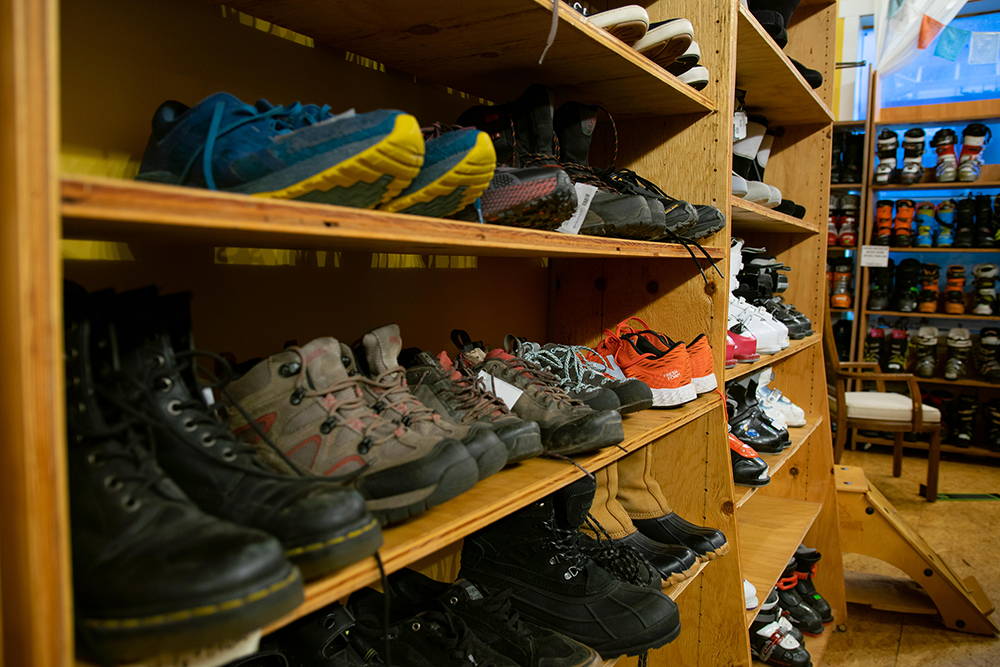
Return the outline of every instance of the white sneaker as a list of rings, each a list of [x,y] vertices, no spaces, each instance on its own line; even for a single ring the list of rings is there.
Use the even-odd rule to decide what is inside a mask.
[[[631,45],[646,36],[649,25],[649,17],[647,11],[640,5],[627,5],[594,14],[586,17],[589,22],[596,26],[605,30],[627,44]]]
[[[760,317],[754,307],[746,303],[742,298],[731,297],[729,304],[729,314],[757,339],[757,353],[762,354],[774,354],[781,350],[780,333]]]
[[[806,426],[805,413],[803,409],[792,402],[777,389],[770,387],[769,383],[773,380],[773,369],[769,367],[760,372],[758,379],[757,397],[766,413],[778,413],[787,426],[795,428]]]

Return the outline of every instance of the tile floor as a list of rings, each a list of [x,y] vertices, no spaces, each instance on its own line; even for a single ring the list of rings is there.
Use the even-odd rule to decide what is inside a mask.
[[[842,463],[864,467],[868,478],[883,492],[905,518],[961,577],[974,574],[991,600],[1000,607],[1000,501],[945,501],[929,504],[917,495],[918,484],[926,477],[926,459],[906,456],[902,478],[891,477],[891,455],[882,453],[847,451]],[[848,631],[832,635],[822,662],[824,666],[869,667],[1000,667],[1000,639],[965,634],[948,630],[936,622],[935,617],[884,612],[858,605],[848,605]],[[966,462],[957,457],[941,464],[941,491],[957,493],[1000,493],[1000,467],[976,462]],[[898,576],[898,571],[862,556],[846,555],[845,568]],[[1000,610],[993,617],[1000,622]]]

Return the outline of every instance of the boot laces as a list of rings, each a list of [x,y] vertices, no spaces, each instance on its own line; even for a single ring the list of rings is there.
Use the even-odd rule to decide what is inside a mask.
[[[659,574],[648,560],[630,545],[615,542],[606,530],[594,516],[588,513],[583,521],[593,531],[596,537],[588,546],[587,550],[594,561],[618,579],[634,585],[645,587],[653,583],[653,577],[659,578]]]
[[[421,423],[436,423],[441,419],[434,411],[426,407],[408,389],[405,380],[405,370],[401,367],[396,367],[387,370],[373,378],[361,377],[360,381],[366,385],[372,387],[373,391],[380,398],[371,406],[378,414],[391,409],[402,415],[402,423],[410,428]]]
[[[584,350],[597,355],[596,351],[586,347],[560,344],[551,344],[544,346],[536,342],[524,341],[518,345],[518,356],[553,374],[561,386],[568,391],[581,392],[594,387],[594,385],[605,385],[609,379],[586,365],[582,356]]]
[[[448,382],[441,388],[440,393],[446,402],[456,409],[463,412],[463,423],[475,421],[480,418],[492,416],[497,412],[506,415],[509,411],[503,401],[488,391],[481,378],[468,376],[459,372],[454,375],[446,378]],[[428,370],[420,378],[415,386],[415,390],[424,384],[431,375],[432,371]]]
[[[512,373],[527,379],[525,390],[543,399],[551,400],[560,405],[571,407],[582,406],[581,402],[568,396],[559,386],[559,378],[549,372],[544,370],[530,362],[516,357],[512,359],[499,359]]]
[[[563,574],[564,580],[570,580],[585,570],[588,563],[591,559],[582,543],[583,534],[575,529],[567,529],[559,528],[552,520],[542,523],[547,532],[545,544],[551,553],[548,563],[552,565],[566,564],[566,569]]]

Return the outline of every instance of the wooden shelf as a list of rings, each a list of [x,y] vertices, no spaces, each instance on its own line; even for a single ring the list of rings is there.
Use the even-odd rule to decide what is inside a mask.
[[[741,570],[744,577],[752,583],[757,591],[759,600],[762,604],[784,570],[788,561],[802,542],[823,506],[819,503],[759,495],[737,510],[737,521],[742,537],[740,551]],[[746,625],[750,625],[759,610],[759,606],[746,612]]]
[[[782,452],[776,454],[760,453],[769,468],[769,473],[772,479],[799,450],[804,445],[823,422],[822,415],[809,415],[805,426],[798,428],[790,428],[789,433],[791,437],[792,444]],[[767,487],[748,487],[738,486],[737,492],[743,492],[735,498],[735,506],[740,507],[748,501],[758,490]]]
[[[941,443],[941,452],[1000,459],[1000,452],[995,451],[980,447],[971,446],[969,447],[961,447],[946,443]],[[895,445],[892,439],[859,435],[855,436],[855,441],[891,447]],[[926,451],[929,447],[929,443],[924,441],[904,441],[904,448],[920,449]]]
[[[862,189],[865,185],[861,183],[852,183],[848,184],[840,183],[835,183],[830,185],[830,190],[841,190]]]
[[[914,247],[906,248],[894,248],[890,247],[889,253],[983,253],[1000,253],[1000,247],[988,248],[955,248],[951,247],[925,248],[918,248]]]
[[[696,569],[689,578],[675,585],[663,589],[664,594],[668,595],[672,599],[676,601],[685,590],[701,575],[705,568],[710,565],[713,561],[706,561],[699,564]]]
[[[865,310],[865,314],[869,316],[877,316],[934,319],[948,319],[993,322],[1000,321],[1000,316],[989,316],[962,314],[934,313],[928,313],[914,312],[910,313],[893,311],[875,311]]]
[[[853,308],[835,308],[831,307],[829,312],[840,313],[853,312]]]
[[[804,638],[804,648],[810,653],[811,663],[811,667],[819,667],[822,663],[822,658],[826,651],[830,638],[834,633],[839,620],[835,619],[833,623],[825,624],[823,633],[818,636],[809,635]],[[767,664],[755,659],[752,662],[753,665],[763,666]]]
[[[747,111],[764,115],[772,125],[785,125],[826,124],[832,121],[831,111],[795,68],[788,56],[780,49],[747,8],[740,4],[739,9],[736,60],[736,86],[747,91]]]
[[[730,202],[733,227],[734,231],[793,232],[804,233],[813,233],[817,232],[817,227],[802,219],[778,212],[756,203],[751,202],[731,194]]]
[[[924,384],[935,384],[957,386],[964,386],[1000,390],[1000,384],[987,382],[987,381],[968,378],[951,381],[944,378],[917,378],[918,382]]]
[[[749,364],[739,363],[734,367],[725,370],[725,381],[728,382],[739,378],[797,354],[802,351],[821,341],[822,337],[820,333],[815,333],[803,339],[790,341],[789,347],[773,355],[762,355],[758,361]]]
[[[833,122],[834,129],[835,128],[865,127],[867,121],[861,120],[847,120],[845,121],[839,120]]]
[[[573,235],[494,225],[480,224],[354,208],[257,197],[199,189],[113,179],[75,176],[61,179],[63,236],[69,238],[150,241],[161,243],[207,243],[230,246],[278,248],[362,249],[414,253],[525,256],[691,258],[682,245]],[[722,248],[707,249],[714,258],[725,257]]]
[[[380,554],[387,573],[392,573],[442,549],[483,527],[543,497],[582,476],[582,469],[564,461],[536,458],[514,466],[484,480],[460,496],[431,510],[408,522],[386,529]],[[720,397],[713,392],[675,410],[647,410],[625,417],[625,438],[620,447],[607,447],[590,456],[576,458],[575,462],[588,471],[594,471],[609,464],[719,407],[722,403]],[[367,558],[326,578],[306,584],[306,601],[293,612],[265,629],[269,632],[335,601],[362,587],[377,582],[380,577],[374,558]]]
[[[827,246],[827,252],[842,252],[850,250],[857,250],[857,246],[851,246],[847,247],[841,246]]]
[[[975,100],[971,101],[881,108],[877,110],[874,124],[878,126],[889,125],[912,125],[945,123],[963,123],[1000,118],[995,100]]]
[[[226,0],[223,4],[312,37],[318,43],[359,54],[430,83],[437,83],[502,102],[510,95],[509,83],[513,79],[540,83],[580,90],[614,114],[667,115],[710,112],[716,108],[712,101],[602,29],[595,27],[566,3],[558,3],[559,27],[556,38],[541,67],[538,62],[547,39],[553,3],[549,0],[514,0],[499,4],[485,0],[426,3],[416,13],[410,0],[382,0],[374,12],[369,4],[344,0],[265,2],[258,0]]]
[[[1000,188],[1000,181],[994,180],[981,180],[973,182],[926,182],[909,185],[897,184],[875,185],[871,186],[873,190],[916,190],[939,189],[961,190],[981,188]]]

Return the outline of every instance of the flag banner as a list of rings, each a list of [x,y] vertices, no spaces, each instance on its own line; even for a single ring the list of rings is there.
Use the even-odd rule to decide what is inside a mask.
[[[926,49],[929,45],[942,30],[945,26],[940,22],[925,14],[922,17],[918,38],[917,49]]]
[[[969,41],[972,32],[958,28],[949,25],[942,31],[935,48],[934,55],[953,62],[956,61],[964,48]]]
[[[1000,32],[972,32],[971,36],[969,56],[968,64],[990,64],[997,63],[1000,58]]]

